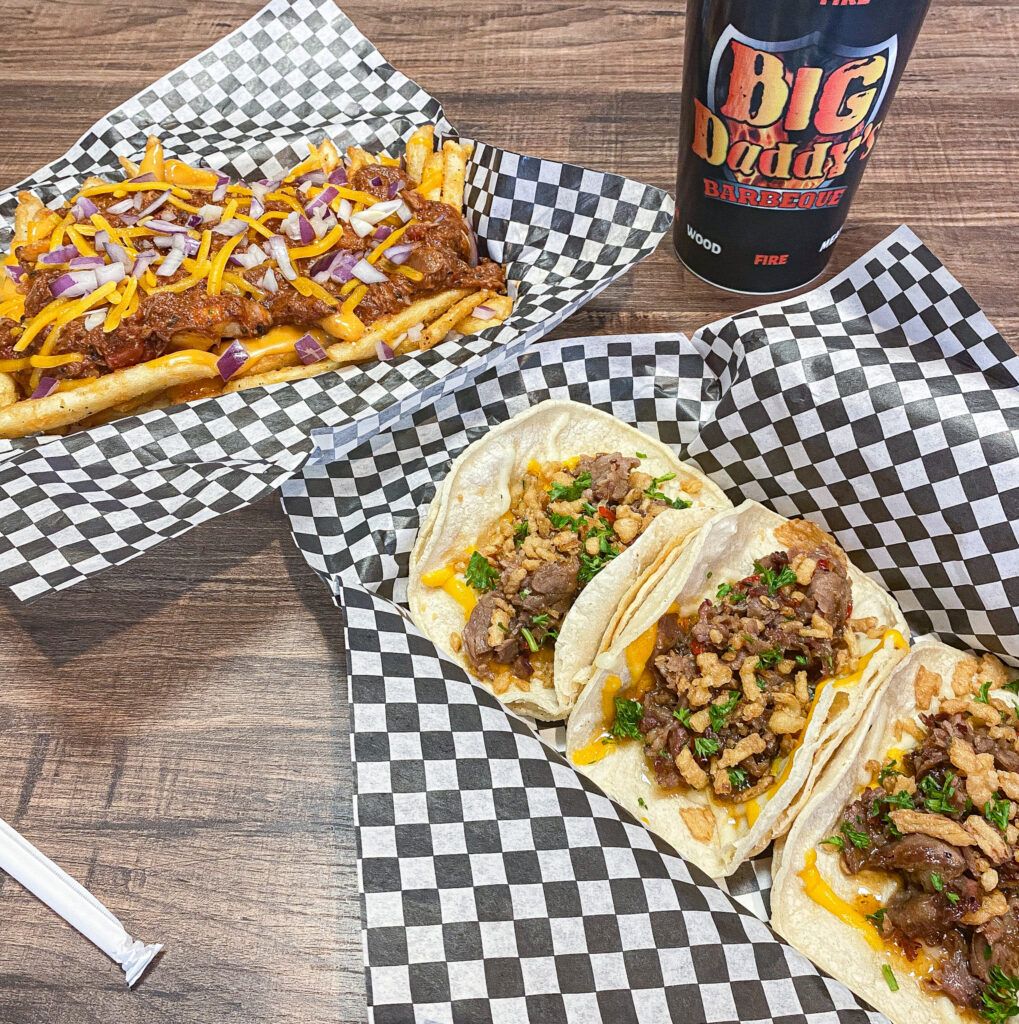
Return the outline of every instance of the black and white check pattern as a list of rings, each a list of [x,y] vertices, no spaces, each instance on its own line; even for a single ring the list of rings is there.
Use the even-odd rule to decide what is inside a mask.
[[[258,499],[296,471],[310,450],[313,428],[331,427],[350,446],[523,351],[655,248],[670,225],[673,203],[665,192],[620,177],[516,154],[478,141],[466,183],[467,214],[490,257],[506,263],[516,309],[504,324],[389,364],[352,367],[295,385],[280,385],[150,413],[61,438],[0,442],[0,581],[23,600],[73,585],[107,567],[127,561],[171,536]],[[50,201],[73,193],[86,175],[118,172],[117,155],[137,157],[152,129],[172,154],[199,159],[236,177],[275,176],[304,156],[301,141],[328,135],[339,144],[396,151],[416,126],[431,121],[445,134],[454,133],[437,100],[393,68],[330,0],[275,0],[245,25],[103,118],[65,154],[17,185],[0,192],[0,242],[7,243],[18,189],[28,188]]]
[[[336,596],[345,611],[355,780],[355,819],[358,827],[369,1007],[372,1024],[596,1024],[603,1021],[750,1024],[878,1024],[885,1019],[862,1005],[840,984],[821,975],[810,963],[598,791],[489,694],[473,686],[459,667],[441,656],[390,603],[363,590],[341,586]]]
[[[562,727],[541,726],[541,747],[530,729],[444,659],[403,617],[409,553],[422,514],[454,457],[493,425],[546,398],[569,398],[601,407],[696,460],[737,501],[752,496],[789,515],[807,515],[834,531],[858,565],[875,573],[902,604],[917,635],[936,629],[946,641],[993,650],[1019,662],[1019,543],[1011,524],[1019,518],[1019,363],[963,289],[912,233],[902,228],[828,286],[703,328],[690,341],[679,334],[547,341],[359,446],[325,430],[301,475],[283,484],[283,500],[297,544],[346,610],[369,993],[375,1022],[576,1021],[882,1020],[830,982],[822,982],[752,919],[767,917],[771,856],[767,851],[728,879],[724,896],[561,762]]]

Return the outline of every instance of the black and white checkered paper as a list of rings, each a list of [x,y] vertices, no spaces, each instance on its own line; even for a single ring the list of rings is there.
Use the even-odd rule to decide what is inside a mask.
[[[767,917],[770,858],[767,852],[728,878],[724,893],[575,773],[559,756],[562,730],[547,725],[538,736],[419,635],[404,613],[409,552],[420,518],[455,455],[497,423],[546,398],[570,398],[608,410],[696,460],[737,501],[751,496],[787,515],[807,515],[833,532],[858,565],[876,575],[901,603],[916,634],[936,631],[948,642],[988,649],[1019,663],[1019,501],[1019,361],[958,283],[912,232],[902,228],[826,287],[710,325],[695,334],[543,341],[512,366],[505,365],[354,449],[335,433],[322,432],[302,475],[284,484],[283,499],[297,544],[344,608],[353,718],[352,739],[369,1000],[375,1024],[557,1021],[840,1021],[884,1020],[773,937],[758,919]]]
[[[310,430],[335,426],[346,443],[360,441],[524,350],[655,248],[670,224],[673,202],[665,192],[621,177],[508,152],[476,140],[465,192],[468,217],[489,257],[506,264],[516,309],[504,325],[389,363],[347,368],[306,381],[257,389],[138,416],[60,438],[0,441],[0,582],[22,600],[63,589],[206,521],[249,504],[279,485],[299,467],[311,449]],[[0,242],[7,243],[18,189],[31,189],[49,202],[74,193],[86,175],[118,173],[117,154],[137,157],[150,130],[160,135],[169,154],[203,161],[236,177],[276,176],[305,156],[302,141],[327,135],[344,147],[351,144],[397,152],[415,127],[433,121],[445,135],[455,134],[438,101],[388,63],[330,0],[275,0],[250,21],[101,120],[65,154],[17,185],[0,192]]]

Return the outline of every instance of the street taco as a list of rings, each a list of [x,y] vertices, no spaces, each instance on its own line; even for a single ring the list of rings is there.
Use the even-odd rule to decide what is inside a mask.
[[[907,627],[895,602],[876,584],[854,568],[836,542],[811,522],[785,519],[752,501],[718,514],[640,592],[599,654],[567,728],[567,755],[573,764],[711,877],[724,877],[786,829],[827,759],[863,715],[907,647]]]
[[[989,654],[978,657],[930,641],[916,646],[872,706],[867,730],[857,730],[831,763],[783,845],[772,891],[772,924],[787,940],[897,1024],[979,1021],[1001,1024],[1019,1014],[1019,704],[1009,670]]]
[[[722,491],[697,469],[679,461],[670,448],[605,413],[571,401],[546,401],[500,425],[473,444],[455,461],[432,502],[412,552],[409,583],[409,609],[417,626],[508,705],[539,718],[553,720],[567,714],[579,690],[578,677],[590,666],[626,592],[720,508],[730,507]]]

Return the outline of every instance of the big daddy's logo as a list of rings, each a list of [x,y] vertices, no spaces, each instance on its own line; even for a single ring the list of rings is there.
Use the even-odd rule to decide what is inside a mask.
[[[802,208],[837,205],[846,189],[834,187],[855,161],[863,161],[873,149],[881,123],[878,118],[892,81],[897,52],[895,36],[872,47],[821,49],[819,33],[788,41],[774,42],[755,40],[729,26],[717,41],[710,64],[705,103],[696,98],[692,148],[699,157],[722,172],[722,180],[705,179],[705,191],[716,198],[750,205]],[[802,195],[782,195],[796,190]]]

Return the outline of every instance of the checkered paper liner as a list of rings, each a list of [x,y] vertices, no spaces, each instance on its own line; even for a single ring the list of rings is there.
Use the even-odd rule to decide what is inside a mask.
[[[506,711],[418,633],[405,615],[408,558],[420,518],[455,456],[494,425],[546,398],[569,398],[604,408],[695,460],[738,501],[751,496],[788,515],[807,515],[833,532],[854,560],[895,593],[917,635],[935,630],[949,642],[985,648],[1019,661],[1017,502],[1019,483],[1019,362],[958,283],[912,232],[902,228],[824,288],[712,324],[692,337],[657,335],[548,341],[355,449],[325,431],[301,475],[283,485],[283,500],[297,544],[345,609],[369,1001],[376,1024],[410,1021],[842,1021],[883,1020],[772,937],[758,920],[768,918],[770,851],[743,866],[720,891],[564,763],[562,727],[527,724]]]
[[[133,417],[64,437],[0,442],[0,582],[23,600],[74,585],[202,522],[258,500],[294,472],[310,451],[313,428],[334,427],[345,444],[360,441],[519,353],[655,249],[670,223],[674,203],[664,191],[614,175],[519,155],[476,140],[465,191],[467,215],[489,257],[506,264],[516,309],[504,324],[393,362],[351,367],[298,383],[261,388]],[[0,242],[7,243],[18,190],[30,189],[49,201],[72,194],[86,176],[119,172],[117,155],[138,156],[153,129],[171,154],[203,161],[235,177],[277,176],[304,156],[302,141],[328,135],[339,144],[398,152],[414,127],[433,121],[441,133],[455,134],[438,101],[391,66],[330,0],[276,0],[237,30],[104,117],[64,155],[0,194]]]

